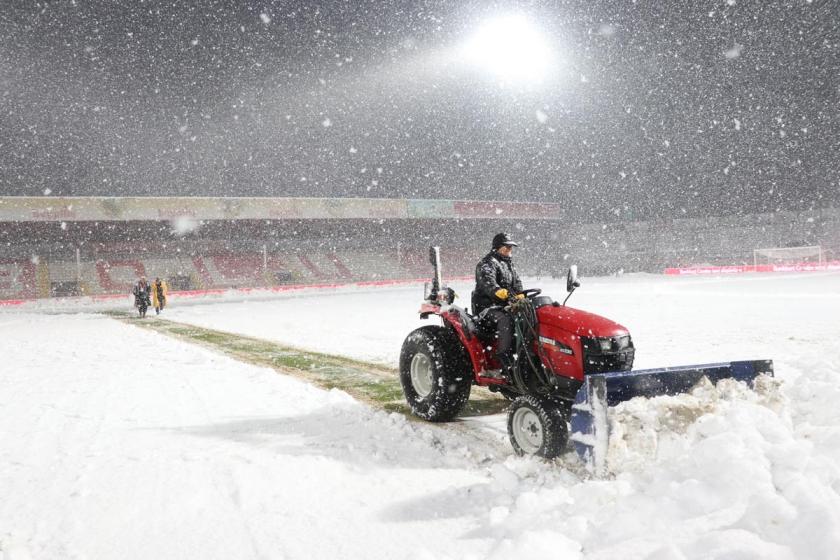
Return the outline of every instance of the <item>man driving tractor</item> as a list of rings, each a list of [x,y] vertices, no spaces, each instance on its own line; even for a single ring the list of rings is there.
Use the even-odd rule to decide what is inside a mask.
[[[476,285],[472,300],[473,314],[477,316],[481,315],[479,320],[495,330],[498,341],[496,356],[502,366],[504,375],[509,376],[514,368],[515,358],[513,350],[513,316],[503,308],[511,298],[521,298],[522,284],[511,259],[513,248],[518,246],[507,233],[498,233],[493,238],[491,252],[481,259],[476,267]]]

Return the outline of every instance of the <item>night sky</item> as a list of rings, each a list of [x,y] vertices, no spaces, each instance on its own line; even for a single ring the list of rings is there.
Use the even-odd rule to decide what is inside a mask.
[[[261,1],[59,1],[3,0],[0,4],[0,195],[82,195],[339,196],[537,200],[563,203],[570,219],[600,221],[732,214],[840,206],[840,2],[819,0],[627,1],[572,0],[553,2],[502,3],[362,0],[323,2]],[[478,68],[452,61],[452,56],[488,19],[516,13],[533,24],[555,57],[548,76],[538,84],[503,81]]]

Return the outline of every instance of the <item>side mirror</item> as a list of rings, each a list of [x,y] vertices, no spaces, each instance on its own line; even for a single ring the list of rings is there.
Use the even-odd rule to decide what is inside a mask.
[[[576,288],[580,286],[580,282],[578,278],[576,265],[571,265],[567,274],[567,290],[568,294],[563,303],[564,307]]]
[[[576,288],[580,286],[580,282],[578,278],[577,265],[571,265],[568,272],[567,277],[567,292],[572,292]]]

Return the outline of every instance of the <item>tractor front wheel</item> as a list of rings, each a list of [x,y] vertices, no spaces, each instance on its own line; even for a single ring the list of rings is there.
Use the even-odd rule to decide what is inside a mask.
[[[415,415],[428,421],[439,422],[449,421],[457,415],[468,400],[473,379],[471,367],[463,347],[456,334],[440,326],[424,326],[410,333],[403,344],[400,359],[400,381],[408,404]]]
[[[508,418],[508,432],[512,446],[517,455],[534,455],[550,459],[556,457],[564,451],[568,438],[568,431],[566,420],[565,407],[558,403],[548,400],[540,399],[530,395],[517,397],[510,406]]]

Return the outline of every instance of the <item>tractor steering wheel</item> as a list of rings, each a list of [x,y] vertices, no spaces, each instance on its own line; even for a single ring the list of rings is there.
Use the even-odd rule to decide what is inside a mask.
[[[520,293],[525,296],[529,298],[534,297],[540,294],[541,293],[541,289],[526,289],[520,292]]]

